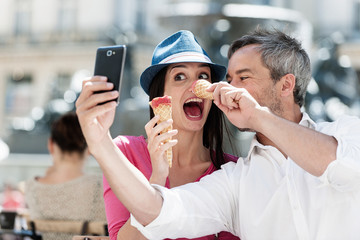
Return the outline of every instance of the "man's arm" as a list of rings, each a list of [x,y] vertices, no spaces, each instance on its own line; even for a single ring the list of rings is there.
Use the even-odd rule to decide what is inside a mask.
[[[137,222],[135,218],[131,217],[131,224],[140,230],[143,235],[149,239],[162,239],[167,238],[176,239],[180,237],[192,239],[198,237],[214,234],[223,231],[228,231],[238,236],[239,234],[239,210],[240,182],[243,166],[242,159],[239,159],[237,164],[230,162],[222,166],[222,169],[218,170],[211,174],[204,177],[198,182],[191,183],[170,189],[165,188],[157,185],[155,186],[161,193],[164,200],[160,215],[152,222],[145,227]]]
[[[329,164],[336,159],[337,140],[333,137],[302,126],[275,115],[268,108],[260,106],[254,98],[249,93],[245,88],[237,88],[225,83],[219,83],[212,86],[209,90],[214,92],[215,103],[226,115],[232,124],[239,128],[245,128],[252,129],[257,132],[258,137],[262,135],[266,136],[272,143],[268,143],[273,145],[279,149],[282,153],[288,156],[307,172],[316,176],[321,176],[324,172]]]
[[[327,135],[279,117],[265,109],[259,109],[256,113],[254,120],[255,122],[256,130],[264,135],[268,138],[284,153],[306,171],[315,176],[321,176],[327,168],[330,163],[336,159],[337,141],[334,137]]]

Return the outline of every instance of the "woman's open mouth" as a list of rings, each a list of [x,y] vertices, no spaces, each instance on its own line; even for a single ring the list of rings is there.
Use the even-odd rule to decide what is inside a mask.
[[[186,117],[190,120],[198,120],[202,119],[204,104],[203,100],[199,98],[191,98],[187,100],[186,101],[183,107],[185,114]]]

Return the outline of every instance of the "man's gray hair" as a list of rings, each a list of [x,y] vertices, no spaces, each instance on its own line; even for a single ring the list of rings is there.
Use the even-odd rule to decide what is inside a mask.
[[[239,49],[245,46],[253,44],[257,44],[264,65],[270,70],[271,78],[276,82],[287,74],[293,74],[296,79],[295,87],[293,92],[294,96],[294,101],[301,107],[304,103],[306,92],[306,90],[311,78],[311,69],[310,60],[307,53],[302,47],[300,42],[294,38],[278,30],[273,30],[271,31],[258,28],[253,32],[234,41],[231,45],[228,52],[228,58],[230,59],[233,54]]]

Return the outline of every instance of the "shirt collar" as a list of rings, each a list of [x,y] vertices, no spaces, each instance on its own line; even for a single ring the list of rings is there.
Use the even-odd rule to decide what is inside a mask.
[[[256,148],[265,149],[263,150],[273,148],[272,146],[264,145],[257,141],[256,135],[254,135],[253,139],[252,139],[247,157],[243,160],[246,162],[250,161],[250,157],[253,151],[255,151]],[[299,121],[299,125],[313,129],[314,129],[316,128],[316,124],[309,116],[306,112],[302,112],[302,118],[300,122]]]
[[[316,124],[309,116],[306,112],[302,112],[302,118],[300,122],[299,121],[299,125],[301,125],[309,128],[314,129],[316,128]]]

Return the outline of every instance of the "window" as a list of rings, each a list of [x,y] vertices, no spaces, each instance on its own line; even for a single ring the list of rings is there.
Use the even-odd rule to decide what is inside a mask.
[[[355,6],[354,7],[355,14],[354,12],[354,27],[356,32],[360,32],[360,0],[356,1],[354,3]]]
[[[50,98],[54,99],[58,98],[62,99],[64,97],[64,93],[70,88],[71,80],[71,74],[67,73],[58,73],[56,78],[53,83],[52,89],[52,93],[50,97]]]
[[[7,88],[6,92],[5,109],[7,115],[13,117],[21,117],[26,116],[30,113],[32,106],[33,101],[32,96],[33,98],[32,83],[32,76],[29,74],[27,74],[20,70],[18,70],[8,77]]]
[[[32,1],[30,0],[17,0],[15,3],[15,28],[14,26],[15,31],[15,35],[26,35],[30,33],[31,21],[31,11]]]
[[[76,6],[77,1],[73,0],[60,0],[59,3],[59,8],[58,23],[58,27],[59,31],[65,33],[70,32],[75,29],[76,25],[76,17],[77,13]]]

